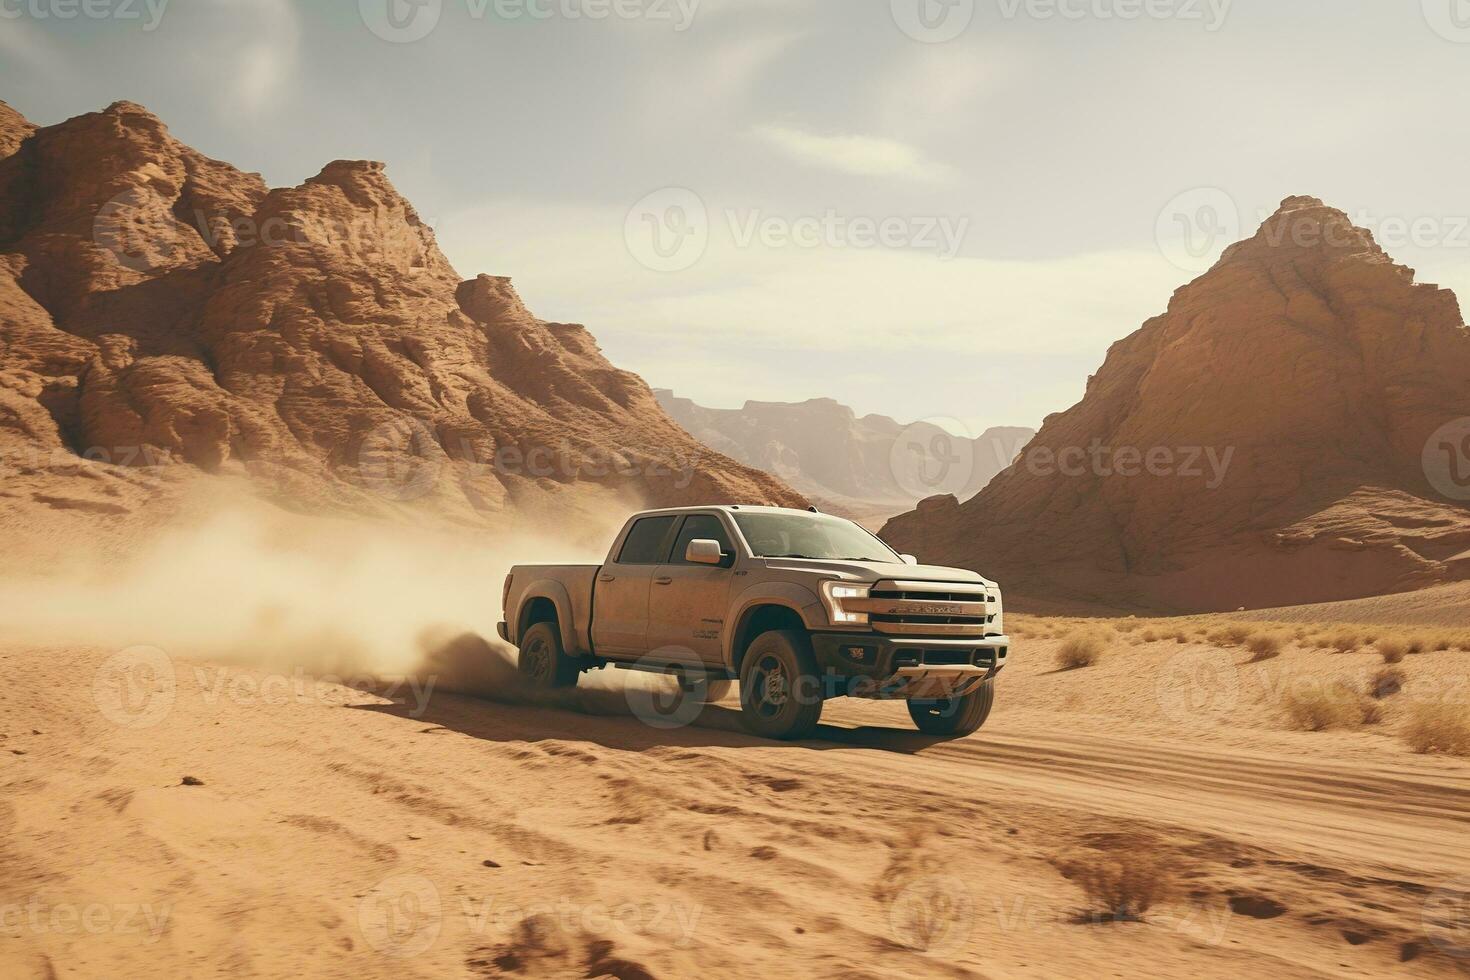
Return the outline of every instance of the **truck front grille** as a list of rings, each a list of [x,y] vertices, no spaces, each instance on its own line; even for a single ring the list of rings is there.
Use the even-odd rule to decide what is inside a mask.
[[[880,582],[871,590],[869,601],[864,604],[875,632],[900,635],[956,636],[986,636],[990,625],[994,623],[997,599],[983,586],[960,583]]]

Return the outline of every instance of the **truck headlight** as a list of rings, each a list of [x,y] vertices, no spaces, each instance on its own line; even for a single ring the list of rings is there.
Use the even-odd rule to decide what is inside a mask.
[[[869,623],[869,616],[867,612],[852,611],[844,608],[844,601],[869,598],[870,586],[850,583],[836,580],[828,580],[821,583],[821,595],[829,617],[829,622],[834,625],[861,625]]]

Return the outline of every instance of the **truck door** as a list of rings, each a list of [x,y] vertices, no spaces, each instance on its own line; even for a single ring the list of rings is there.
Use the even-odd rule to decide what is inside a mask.
[[[595,581],[592,621],[592,638],[595,650],[600,655],[640,656],[647,650],[649,604],[651,583],[659,563],[664,560],[679,517],[675,515],[644,517],[636,521],[627,535],[616,558],[600,569]]]
[[[665,564],[660,565],[655,572],[649,607],[649,645],[651,649],[666,651],[671,661],[685,660],[710,665],[722,664],[722,640],[733,574],[734,549],[730,535],[716,514],[692,514],[684,519]],[[720,543],[722,552],[729,556],[725,567],[686,562],[685,555],[689,542],[696,539],[713,539]]]

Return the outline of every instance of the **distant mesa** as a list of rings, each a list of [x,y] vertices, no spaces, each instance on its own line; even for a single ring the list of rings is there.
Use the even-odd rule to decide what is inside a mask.
[[[932,421],[904,425],[884,415],[857,416],[851,408],[827,397],[797,403],[748,401],[740,409],[711,409],[663,388],[654,390],[660,404],[670,416],[703,443],[736,460],[772,474],[833,511],[861,518],[899,513],[925,497],[944,490],[967,500],[1005,468],[1035,433],[1024,427],[992,427],[975,437],[965,438]]]

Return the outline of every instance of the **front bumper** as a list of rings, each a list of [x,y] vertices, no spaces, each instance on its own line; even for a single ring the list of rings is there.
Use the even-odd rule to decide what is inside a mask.
[[[997,674],[1006,664],[1011,640],[1004,634],[963,639],[909,638],[873,633],[812,633],[813,652],[829,689],[828,696],[848,696],[878,699],[937,699],[967,695]]]

